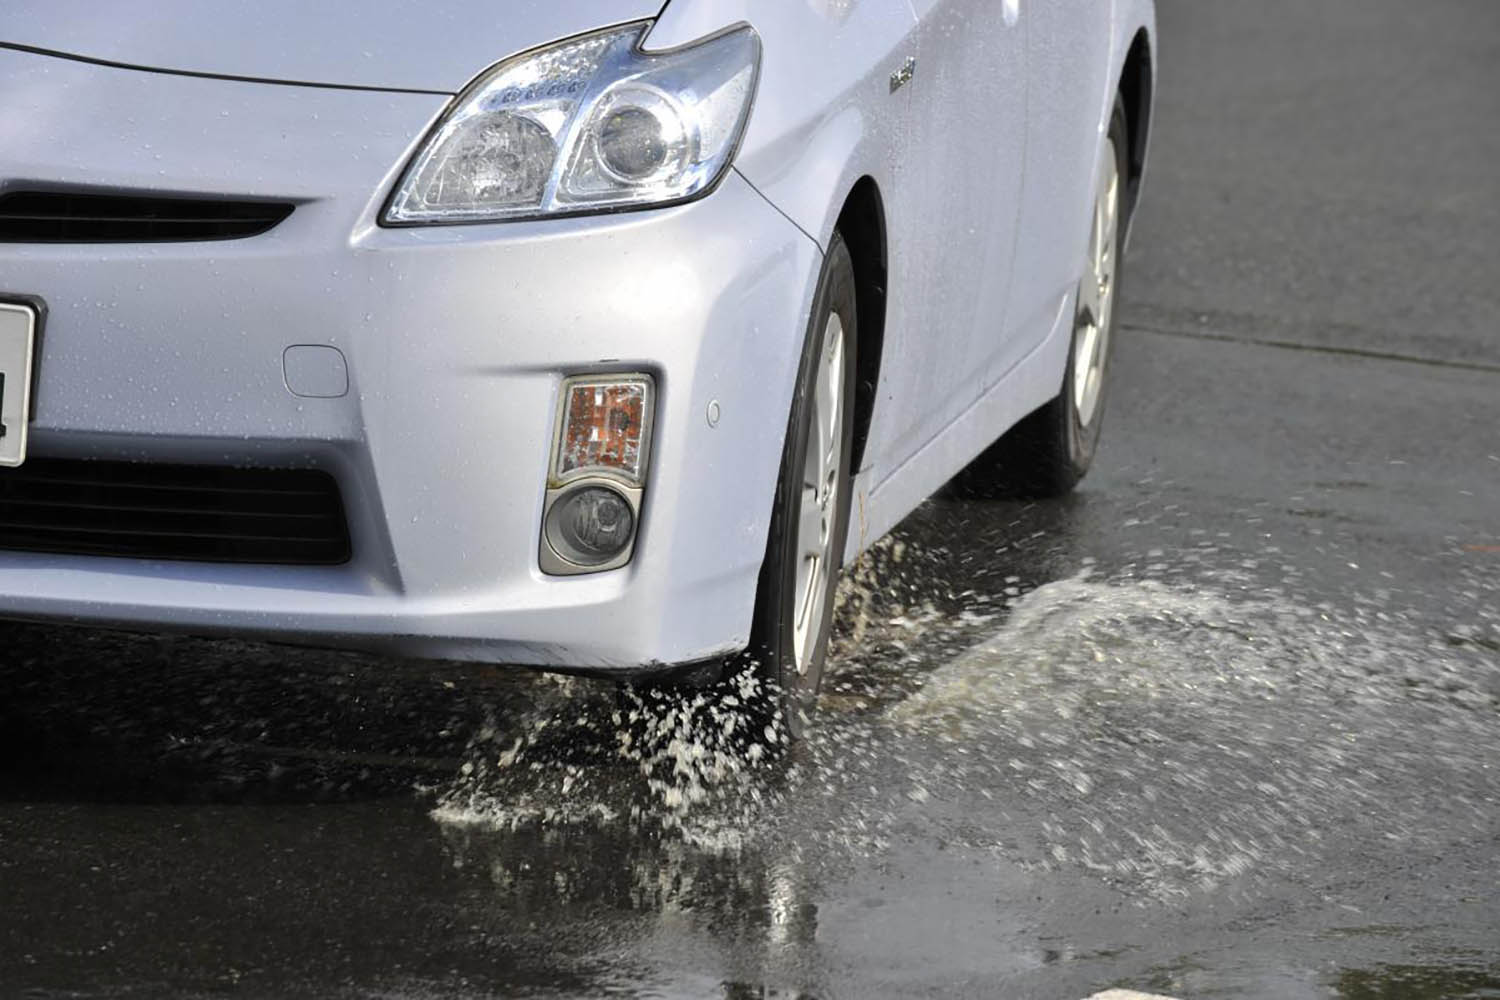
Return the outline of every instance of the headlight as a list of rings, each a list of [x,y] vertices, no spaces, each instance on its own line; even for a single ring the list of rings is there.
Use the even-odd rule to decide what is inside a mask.
[[[396,225],[504,220],[658,205],[686,200],[710,190],[727,169],[747,119],[759,63],[759,38],[750,27],[738,27],[682,49],[648,54],[637,47],[650,24],[636,23],[572,39],[506,60],[484,73],[459,96],[407,168],[381,220]]]

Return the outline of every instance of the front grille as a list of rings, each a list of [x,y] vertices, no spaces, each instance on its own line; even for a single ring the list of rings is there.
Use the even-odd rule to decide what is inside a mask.
[[[337,484],[331,476],[318,470],[258,469],[36,458],[15,469],[0,469],[0,549],[151,559],[270,564],[333,565],[347,562],[351,553],[346,519]]]
[[[93,243],[192,241],[242,238],[266,232],[284,220],[294,208],[287,203],[90,193],[13,191],[0,196],[0,242]]]

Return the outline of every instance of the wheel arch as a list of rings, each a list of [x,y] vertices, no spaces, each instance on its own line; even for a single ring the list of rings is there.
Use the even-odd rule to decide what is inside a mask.
[[[1153,55],[1151,35],[1147,27],[1142,26],[1134,34],[1122,67],[1117,92],[1124,107],[1129,135],[1127,197],[1127,212],[1132,216],[1139,197],[1144,176],[1149,145],[1155,85]]]
[[[855,420],[851,468],[856,472],[861,468],[872,422],[877,395],[885,329],[888,276],[888,250],[885,207],[878,184],[870,175],[858,179],[847,194],[837,217],[836,227],[849,251],[854,265],[857,315]]]

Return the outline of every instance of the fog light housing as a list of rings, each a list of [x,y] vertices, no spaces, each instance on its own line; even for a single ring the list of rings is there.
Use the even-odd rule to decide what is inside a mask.
[[[627,564],[632,556],[647,472],[654,400],[654,382],[649,375],[633,373],[567,378],[562,384],[543,515],[539,560],[542,571],[552,575],[573,575],[611,570]]]
[[[601,567],[615,561],[632,544],[635,528],[635,512],[629,500],[618,490],[609,486],[584,484],[562,492],[550,506],[544,523],[546,539],[556,553],[572,565],[580,567]]]

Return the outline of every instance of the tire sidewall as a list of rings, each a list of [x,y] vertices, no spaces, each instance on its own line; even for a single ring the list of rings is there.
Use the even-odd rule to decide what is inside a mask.
[[[840,236],[835,234],[824,260],[800,360],[778,478],[766,556],[761,575],[750,651],[763,678],[775,685],[782,702],[784,722],[794,735],[801,735],[804,715],[820,686],[831,629],[834,593],[847,537],[851,504],[851,471],[857,335],[854,275],[851,257]],[[826,324],[831,313],[839,314],[844,340],[843,440],[840,454],[839,493],[831,533],[831,571],[827,578],[823,619],[812,642],[811,668],[803,675],[796,668],[794,632],[798,561],[796,522],[810,428],[810,401]]]

